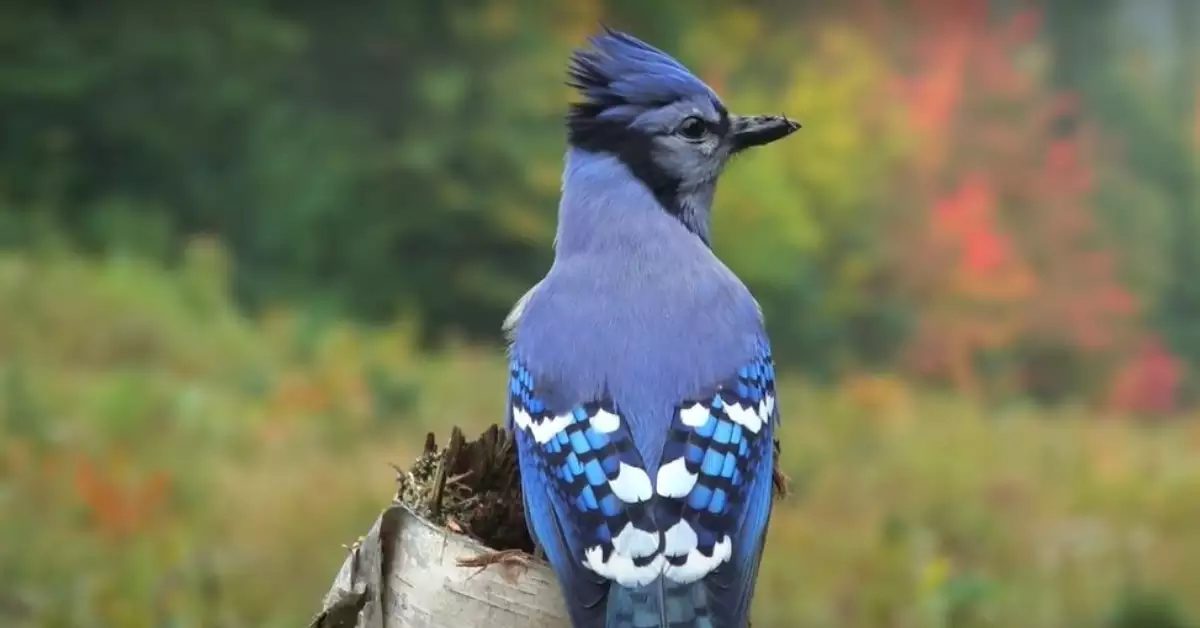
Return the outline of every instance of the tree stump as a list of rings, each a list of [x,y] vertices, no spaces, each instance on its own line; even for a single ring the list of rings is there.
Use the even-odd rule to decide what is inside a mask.
[[[467,537],[439,528],[399,503],[386,509],[363,540],[351,550],[324,602],[322,611],[310,626],[314,628],[440,628],[475,626],[491,628],[570,628],[554,576],[546,565],[532,563],[527,565],[498,563],[481,567],[461,566],[458,559],[488,554],[490,550]]]
[[[424,451],[409,470],[396,469],[398,488],[392,503],[378,517],[367,534],[354,543],[310,628],[458,628],[475,625],[485,628],[571,628],[555,577],[547,564],[533,555],[535,549],[526,527],[515,448],[508,432],[494,425],[475,440],[467,442],[459,428],[453,428],[448,446],[439,451],[433,434],[427,434]],[[786,492],[786,478],[776,470],[777,497]]]
[[[508,433],[494,425],[473,441],[467,442],[460,429],[454,427],[447,449],[439,450],[432,434],[427,435],[424,451],[409,470],[397,469],[398,490],[392,504],[377,518],[369,532],[352,547],[310,628],[452,628],[471,626],[491,628],[570,628],[554,575],[547,564],[531,555],[535,547],[526,530],[515,451]]]

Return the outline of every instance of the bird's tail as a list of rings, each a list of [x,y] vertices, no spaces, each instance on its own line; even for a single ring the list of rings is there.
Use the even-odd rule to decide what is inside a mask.
[[[608,597],[605,628],[722,628],[715,625],[708,607],[708,592],[703,580],[687,584],[678,584],[660,576],[657,580],[642,587],[629,588],[613,583]]]

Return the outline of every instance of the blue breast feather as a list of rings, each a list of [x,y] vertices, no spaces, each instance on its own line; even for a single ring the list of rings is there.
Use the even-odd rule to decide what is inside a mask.
[[[661,464],[653,478],[646,472],[618,403],[612,399],[582,400],[566,412],[551,413],[524,363],[515,357],[510,363],[509,428],[516,434],[529,524],[566,590],[588,604],[597,605],[610,583],[637,589],[664,577],[669,585],[703,581],[718,584],[728,604],[743,612],[757,565],[770,508],[774,433],[779,416],[775,406],[775,375],[770,349],[764,342],[757,358],[698,399],[680,400],[668,431]]]

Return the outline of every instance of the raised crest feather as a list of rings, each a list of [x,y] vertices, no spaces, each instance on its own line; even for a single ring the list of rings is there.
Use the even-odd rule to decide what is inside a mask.
[[[716,103],[721,102],[714,91],[677,60],[661,50],[630,35],[602,24],[602,33],[589,38],[589,47],[575,50],[569,63],[567,84],[578,91],[584,101],[572,104],[568,114],[568,125],[573,137],[584,134],[597,124],[627,122],[646,110],[686,98],[701,95],[709,97]]]

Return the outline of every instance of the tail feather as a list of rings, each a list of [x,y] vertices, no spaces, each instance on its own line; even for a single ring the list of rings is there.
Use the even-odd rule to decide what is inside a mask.
[[[709,613],[707,588],[702,581],[685,584],[675,583],[661,577],[656,581],[642,587],[628,588],[615,583],[611,585],[607,603],[607,615],[605,628],[716,628]]]

